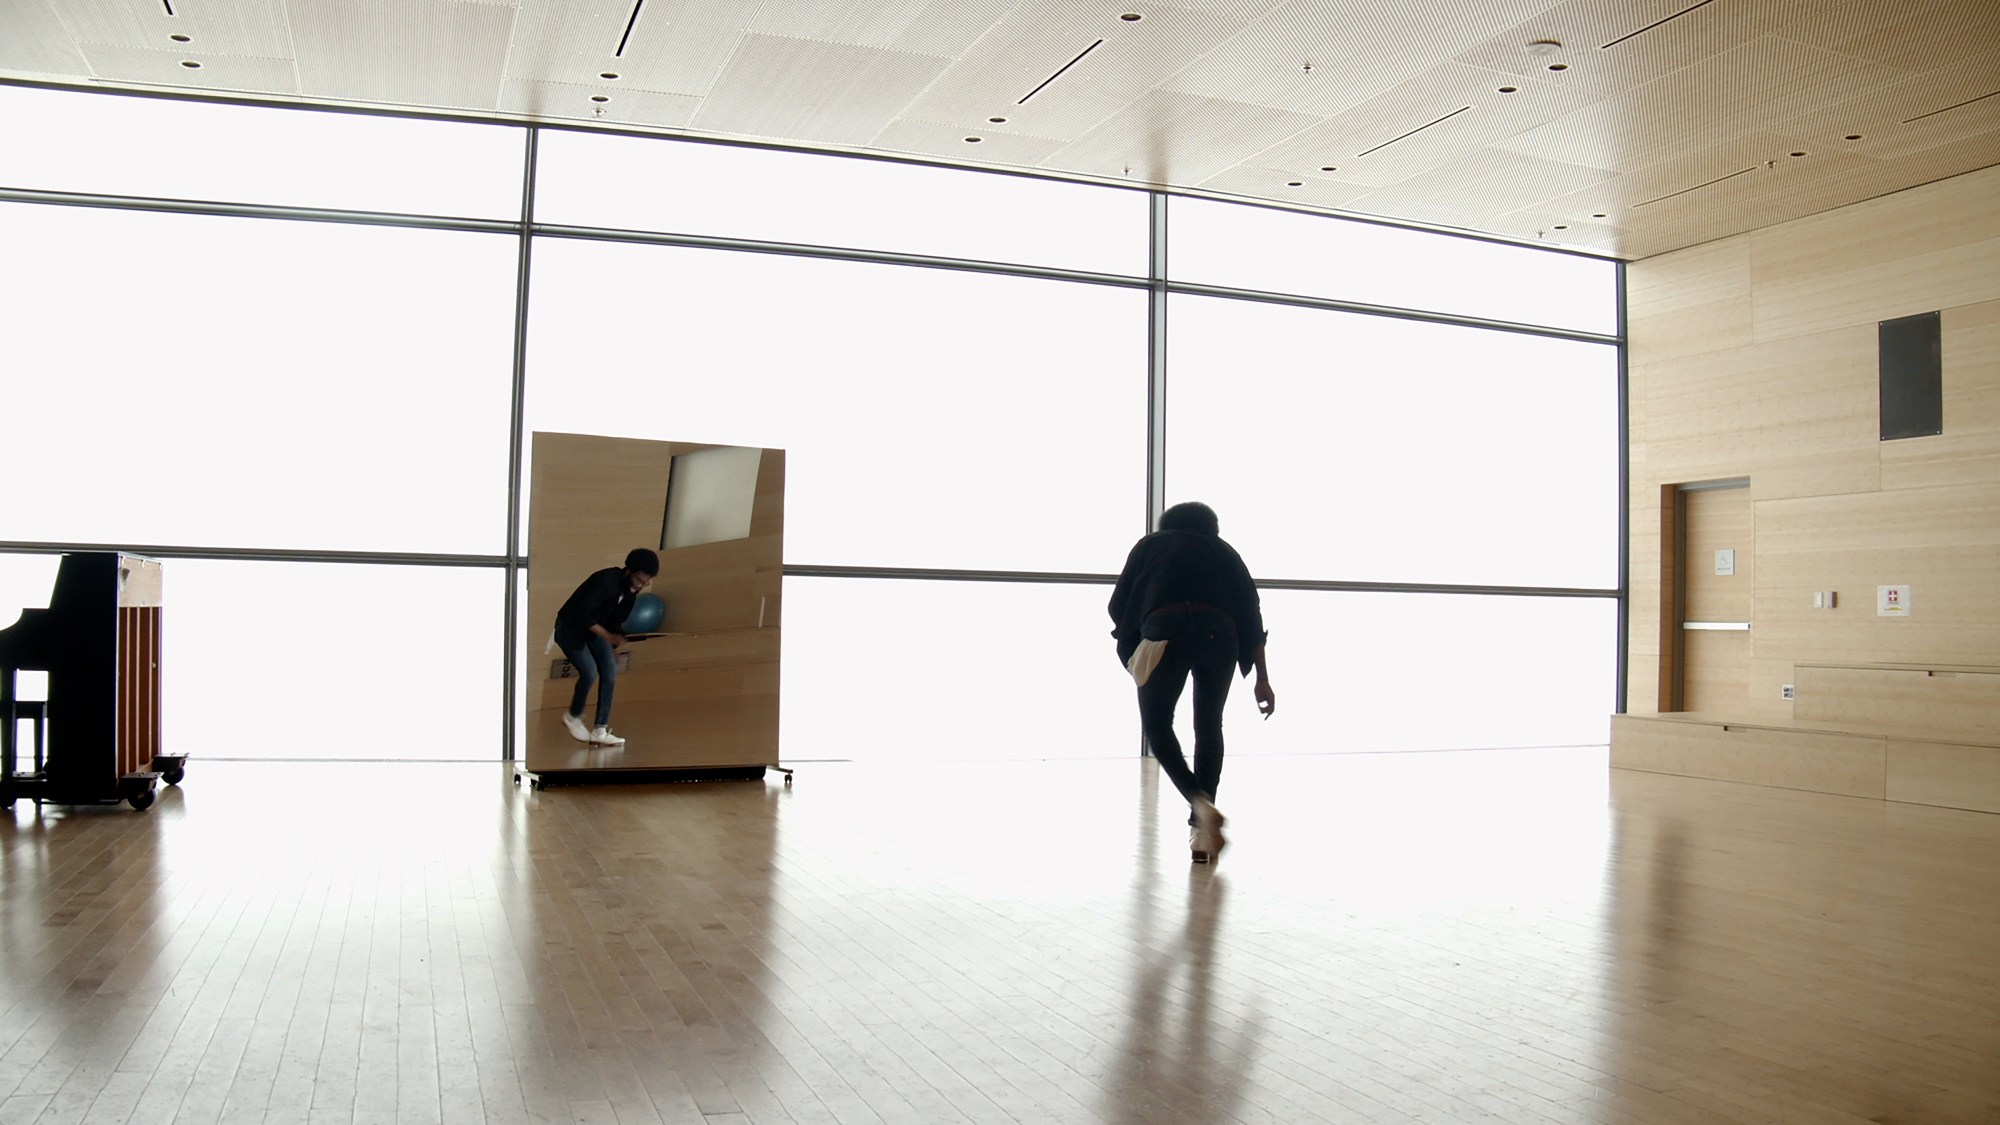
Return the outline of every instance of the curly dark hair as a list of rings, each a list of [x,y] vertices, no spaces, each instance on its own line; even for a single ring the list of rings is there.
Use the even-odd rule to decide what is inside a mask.
[[[1159,520],[1159,530],[1191,531],[1219,537],[1219,522],[1215,511],[1204,503],[1190,501],[1176,504],[1165,510]]]
[[[652,549],[636,548],[629,552],[625,559],[624,568],[628,571],[634,571],[656,577],[660,572],[660,564],[658,556]]]

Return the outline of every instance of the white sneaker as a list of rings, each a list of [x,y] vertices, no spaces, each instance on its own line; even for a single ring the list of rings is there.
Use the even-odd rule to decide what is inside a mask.
[[[579,716],[565,712],[562,719],[564,725],[572,736],[579,741],[590,742],[590,730]]]
[[[601,746],[619,746],[625,744],[625,739],[612,733],[607,726],[599,725],[588,735],[588,740],[591,744]]]

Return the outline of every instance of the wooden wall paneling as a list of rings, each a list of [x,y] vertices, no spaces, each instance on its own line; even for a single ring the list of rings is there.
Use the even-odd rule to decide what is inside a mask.
[[[1946,488],[1765,501],[1758,503],[1760,601],[1784,607],[1759,619],[1759,654],[1802,662],[1986,665],[2000,652],[2000,583],[1995,582],[1996,560],[2000,560],[2000,483]],[[1912,614],[1901,619],[1876,616],[1877,585],[1912,584]],[[1814,589],[1833,589],[1840,597],[1835,610],[1805,611]]]
[[[1755,303],[1754,333],[1760,343],[1873,324],[1887,318],[1990,300],[2000,293],[2000,200],[2000,167],[1993,167],[1751,233]]]
[[[1881,443],[1882,485],[1883,489],[1910,489],[2000,481],[2000,299],[1942,310],[1944,433],[1932,436]]]
[[[1692,722],[1666,717],[1614,716],[1611,758],[1613,767],[1882,799],[1886,793],[1885,739],[1877,736],[1826,734],[1742,725]]]
[[[1960,732],[1983,731],[2000,733],[2000,668],[1979,669],[1801,664],[1796,667],[1798,694],[1795,711],[1799,719],[1828,723],[1848,723],[1891,726],[1912,732]]]
[[[1633,526],[1629,544],[1636,608],[1640,576],[1661,573],[1664,548],[1652,540],[1657,519],[1642,516],[1662,485],[1747,474],[1756,480],[1756,560],[1746,713],[1758,719],[1812,721],[1778,697],[1781,684],[1796,682],[1798,665],[1815,663],[1992,664],[2000,645],[2000,427],[2000,207],[2000,168],[1993,168],[1627,266]],[[1878,440],[1877,321],[1941,309],[1945,334],[1945,434],[1884,444]],[[1890,582],[1915,586],[1915,613],[1905,620],[1875,616],[1875,587]],[[1635,680],[1661,664],[1650,630],[1634,628],[1630,653]],[[1836,591],[1837,608],[1813,609],[1814,592]],[[1940,785],[1974,784],[1945,769]]]
[[[1788,658],[1764,656],[1764,640],[1753,630],[1751,637],[1751,656],[1748,669],[1747,702],[1743,717],[1755,721],[1781,723],[1788,722],[1795,717],[1793,701],[1783,699],[1782,686],[1794,683],[1794,662]]]
[[[1752,278],[1750,241],[1742,238],[1723,240],[1627,265],[1628,341],[1631,352],[1652,361],[1745,346],[1753,342]]]
[[[1890,739],[1886,748],[1886,796],[1891,800],[2000,814],[2000,747]]]
[[[1756,480],[1759,497],[1833,494],[1875,489],[1880,483],[1875,323],[1811,337],[1649,363],[1647,415],[1643,420],[1648,472],[1659,480],[1693,481],[1748,474]]]
[[[1680,625],[1680,580],[1682,497],[1677,486],[1669,484],[1658,488],[1658,502],[1650,522],[1658,530],[1651,551],[1651,566],[1642,570],[1640,552],[1635,551],[1629,564],[1636,588],[1639,573],[1657,574],[1657,579],[1648,586],[1647,597],[1634,596],[1628,611],[1634,625],[1630,630],[1634,645],[1629,673],[1636,678],[1646,663],[1640,659],[1639,638],[1650,632],[1638,623],[1653,620],[1654,655],[1652,692],[1642,696],[1636,683],[1628,685],[1628,699],[1653,698],[1656,712],[1681,711],[1685,653]],[[1633,523],[1636,527],[1639,516],[1634,512]]]
[[[1662,603],[1663,579],[1667,578],[1660,564],[1664,556],[1661,546],[1661,509],[1651,506],[1633,508],[1630,515],[1633,525],[1628,594],[1634,630],[1633,641],[1635,652],[1656,653],[1659,648],[1659,635],[1647,623],[1658,620]]]

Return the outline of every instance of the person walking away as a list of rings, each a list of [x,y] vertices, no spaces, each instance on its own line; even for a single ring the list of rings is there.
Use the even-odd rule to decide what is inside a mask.
[[[1256,672],[1254,691],[1260,713],[1268,719],[1276,707],[1265,655],[1266,632],[1255,582],[1235,549],[1220,537],[1218,516],[1208,505],[1187,501],[1164,511],[1157,531],[1140,539],[1130,552],[1108,604],[1119,658],[1134,676],[1143,734],[1155,760],[1191,807],[1191,858],[1194,863],[1212,862],[1225,844],[1224,818],[1214,804],[1224,759],[1223,713],[1234,674]],[[1178,701],[1191,680],[1193,687],[1194,762],[1190,768],[1173,726]]]

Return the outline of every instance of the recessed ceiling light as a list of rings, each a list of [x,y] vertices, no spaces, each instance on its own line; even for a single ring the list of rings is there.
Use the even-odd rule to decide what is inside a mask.
[[[968,136],[963,139],[967,143],[974,144],[981,143],[983,138],[976,136]]]
[[[1558,53],[1562,48],[1562,43],[1558,40],[1550,38],[1533,40],[1526,45],[1525,49],[1530,55],[1546,56]]]
[[[1597,219],[1602,219],[1607,217],[1607,213],[1592,213],[1591,217]]]
[[[1558,72],[1564,71],[1568,69],[1568,65],[1563,63],[1556,63],[1548,65],[1547,69],[1551,71]]]
[[[1505,86],[1498,88],[1498,92],[1504,94],[1510,94],[1518,92],[1518,88],[1513,86]]]
[[[169,36],[170,40],[177,43],[184,43],[191,42],[191,37],[184,34],[174,34]]]
[[[1320,169],[1323,172],[1333,172],[1338,170],[1336,166],[1321,166]]]
[[[1285,186],[1295,188],[1303,186],[1303,181],[1288,181]]]
[[[1567,224],[1555,224],[1552,229],[1559,230],[1565,230],[1569,229]]]
[[[1123,14],[1119,17],[1122,21],[1131,22],[1137,22],[1143,18],[1140,13],[1128,12]]]
[[[606,80],[618,80],[621,76],[618,72],[601,72],[599,78]]]
[[[1850,135],[1846,135],[1844,139],[1848,141],[1857,141],[1863,139],[1861,134],[1851,134]]]
[[[1005,123],[1008,118],[998,116],[988,118],[990,123]]]
[[[601,104],[606,103],[610,100],[606,95],[593,95],[589,98],[592,102]]]
[[[200,69],[202,65],[199,61],[184,60],[179,64],[185,68],[194,69]]]
[[[1793,151],[1788,154],[1793,158],[1803,157],[1808,154],[1804,151]]]

